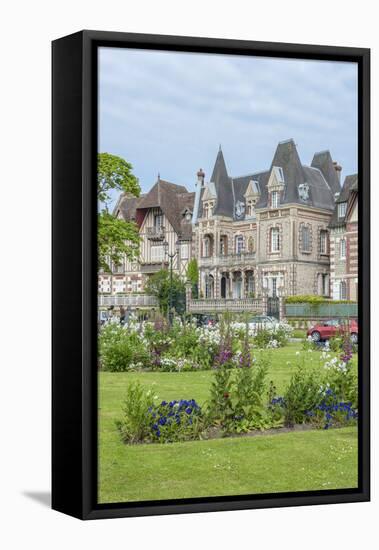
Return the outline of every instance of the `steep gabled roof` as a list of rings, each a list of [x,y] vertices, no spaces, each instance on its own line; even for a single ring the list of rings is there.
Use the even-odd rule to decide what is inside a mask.
[[[314,156],[312,160],[311,167],[319,169],[328,183],[331,189],[334,194],[340,193],[341,189],[339,178],[335,164],[334,164],[329,150],[325,150],[314,154]]]
[[[234,200],[231,179],[228,175],[223,153],[220,146],[210,181],[214,185],[217,197],[216,203],[213,212],[216,215],[223,215],[230,216],[230,206],[233,208]]]
[[[342,226],[346,223],[347,217],[349,213],[349,209],[347,206],[345,215],[342,219],[338,217],[338,203],[349,202],[353,198],[358,191],[358,174],[355,174],[346,176],[341,192],[336,202],[333,214],[329,224],[330,228]]]
[[[319,169],[312,167],[302,165],[294,140],[290,139],[279,143],[274,155],[269,172],[265,173],[260,184],[261,194],[259,202],[257,204],[257,208],[262,208],[267,207],[268,201],[268,193],[267,186],[271,171],[281,167],[283,173],[284,187],[284,194],[280,204],[298,203],[323,209],[332,210],[334,206],[334,196],[328,182]],[[309,195],[307,200],[301,199],[299,193],[299,186],[306,184],[308,187]]]
[[[211,179],[214,184],[217,195],[216,205],[213,212],[216,215],[224,215],[236,219],[235,208],[238,201],[245,203],[245,194],[250,181],[253,180],[260,194],[256,208],[266,208],[268,204],[268,191],[267,187],[271,173],[275,172],[277,181],[285,186],[281,204],[297,203],[333,211],[335,201],[334,192],[329,183],[330,177],[334,188],[338,178],[329,152],[318,153],[311,162],[321,167],[303,165],[299,157],[296,145],[293,138],[279,143],[275,151],[269,170],[238,177],[229,177],[221,148],[218,152]],[[298,189],[302,184],[308,191],[308,198],[302,199]],[[199,218],[202,213],[199,209]]]
[[[141,201],[145,198],[145,194],[141,194],[138,198],[130,194],[126,193],[121,196],[114,210],[114,215],[118,209],[119,209],[124,219],[131,221],[135,221],[136,217],[136,211]]]
[[[182,232],[183,218],[183,211],[187,208],[193,211],[194,193],[188,193],[184,186],[171,183],[164,180],[158,179],[150,191],[138,198],[129,196],[124,196],[120,202],[119,207],[125,219],[134,220],[141,225],[147,210],[151,208],[160,208],[167,218],[177,234],[180,236]],[[188,231],[184,221],[184,230],[187,236]],[[138,212],[141,214],[139,217]]]

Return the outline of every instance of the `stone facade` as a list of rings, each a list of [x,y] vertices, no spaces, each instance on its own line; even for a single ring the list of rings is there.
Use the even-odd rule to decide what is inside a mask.
[[[332,295],[333,299],[342,300],[351,300],[356,301],[358,298],[358,187],[358,179],[356,175],[346,177],[341,193],[336,202],[335,210],[330,224],[331,240],[331,281]]]
[[[117,267],[112,274],[99,274],[99,292],[122,293],[143,292],[146,278],[163,267],[168,267],[168,259],[165,255],[163,243],[167,241],[170,254],[178,248],[172,268],[185,279],[189,260],[195,256],[199,266],[199,292],[202,299],[266,299],[301,294],[313,294],[336,297],[335,288],[340,276],[349,279],[347,297],[355,299],[354,286],[357,276],[357,207],[351,208],[345,224],[332,224],[339,197],[343,197],[339,182],[340,167],[333,161],[328,151],[316,153],[310,166],[301,164],[293,139],[278,144],[270,167],[265,171],[235,178],[229,176],[221,149],[218,153],[212,175],[207,183],[203,170],[199,169],[194,193],[188,193],[185,188],[159,179],[150,192],[138,199],[122,196],[115,209],[115,215],[136,221],[141,235],[141,247],[138,261]],[[347,240],[347,257],[340,261],[336,259],[335,250],[342,233]]]
[[[210,183],[198,182],[202,187],[202,193],[195,192],[200,205],[194,207],[198,214],[194,222],[194,253],[198,259],[200,274],[200,295],[205,298],[235,298],[287,296],[301,294],[315,294],[330,297],[330,266],[329,223],[334,209],[335,195],[339,191],[338,174],[330,156],[323,152],[321,167],[308,167],[301,165],[294,142],[290,140],[278,145],[271,167],[265,172],[234,178],[228,175],[223,155],[219,150]],[[327,182],[321,168],[335,176],[332,182]],[[314,158],[319,162],[319,153]]]

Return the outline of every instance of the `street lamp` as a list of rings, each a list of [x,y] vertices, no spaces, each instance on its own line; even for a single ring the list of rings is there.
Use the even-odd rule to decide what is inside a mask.
[[[173,303],[172,305],[173,297],[172,287],[173,285],[173,261],[176,256],[179,256],[180,243],[176,240],[175,247],[175,252],[169,253],[169,243],[165,240],[163,244],[164,248],[165,256],[169,258],[170,264],[170,275],[169,298],[169,321],[172,325],[172,311]]]

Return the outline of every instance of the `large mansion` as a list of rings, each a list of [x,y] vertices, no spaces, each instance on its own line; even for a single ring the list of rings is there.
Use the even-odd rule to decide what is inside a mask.
[[[115,208],[114,215],[137,222],[141,238],[140,256],[137,262],[125,262],[120,266],[114,266],[113,273],[99,273],[99,294],[123,294],[143,292],[147,278],[163,267],[168,266],[169,254],[173,255],[173,269],[185,279],[189,260],[193,257],[197,259],[199,270],[199,293],[203,299],[237,299],[284,295],[313,294],[342,299],[355,299],[357,278],[357,201],[358,179],[356,175],[347,177],[341,190],[340,177],[341,167],[333,161],[329,151],[315,153],[310,165],[302,164],[293,139],[278,144],[270,166],[264,171],[236,177],[229,174],[220,147],[211,176],[208,181],[202,169],[198,171],[194,194],[182,186],[159,179],[150,191],[138,198],[122,194]]]

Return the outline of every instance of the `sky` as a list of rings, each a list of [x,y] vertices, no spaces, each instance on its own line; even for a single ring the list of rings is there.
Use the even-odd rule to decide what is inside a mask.
[[[194,190],[197,170],[202,167],[209,181],[218,150],[221,144],[229,175],[234,177],[269,169],[278,142],[293,138],[296,144],[303,164],[309,165],[315,152],[330,149],[333,159],[343,166],[342,178],[357,171],[357,67],[354,63],[186,53],[106,48],[99,49],[99,151],[118,155],[130,162],[144,192],[148,191],[156,181],[159,172],[161,178],[174,183],[185,185],[190,192]]]

